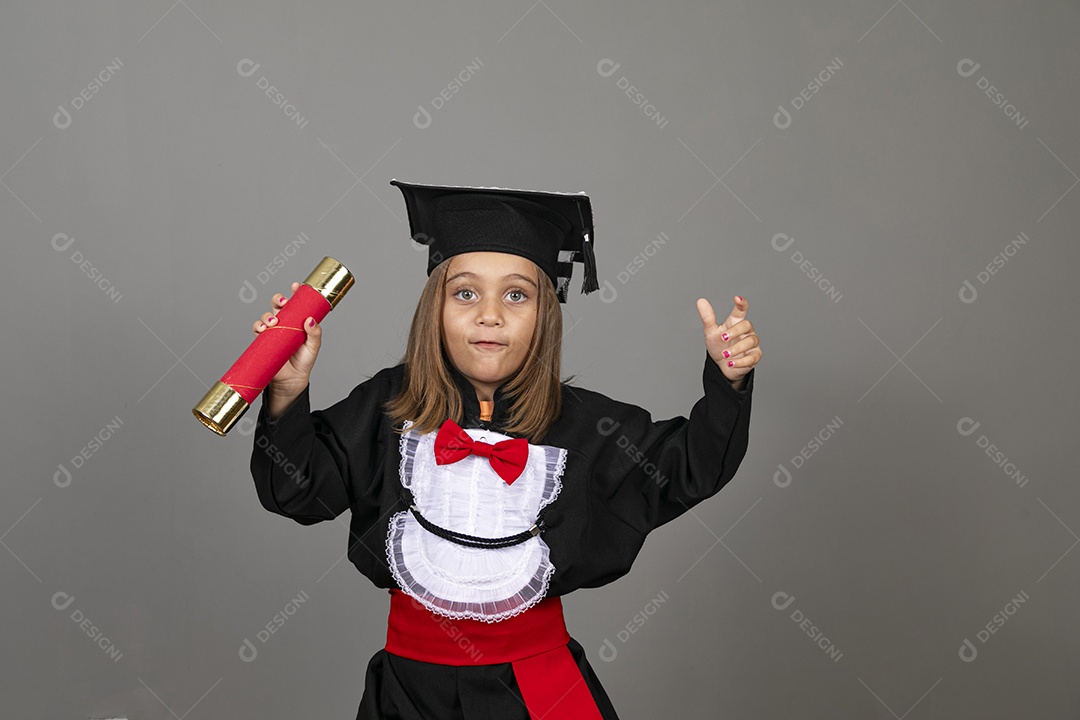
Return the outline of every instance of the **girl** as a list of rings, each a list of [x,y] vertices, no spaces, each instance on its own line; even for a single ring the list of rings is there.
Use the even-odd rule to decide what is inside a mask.
[[[309,380],[323,331],[308,317],[305,342],[265,389],[257,423],[250,468],[264,508],[307,526],[352,511],[348,556],[359,571],[390,594],[387,642],[369,661],[357,719],[553,720],[560,718],[617,719],[616,713],[579,643],[567,634],[559,597],[578,588],[604,586],[628,572],[648,533],[720,491],[735,473],[747,449],[754,367],[763,356],[742,296],[719,326],[708,299],[697,300],[705,339],[704,395],[686,416],[654,422],[646,410],[560,381],[562,310],[574,260],[586,264],[585,293],[596,289],[590,202],[585,195],[392,183],[404,193],[414,238],[429,246],[428,279],[417,306],[403,359],[357,385],[347,398],[320,412],[310,410]],[[253,332],[272,330],[286,297],[275,296]]]

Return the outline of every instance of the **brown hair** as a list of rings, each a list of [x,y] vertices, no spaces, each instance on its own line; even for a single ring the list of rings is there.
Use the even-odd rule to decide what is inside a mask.
[[[406,432],[400,427],[405,419],[414,421],[410,428],[421,434],[436,431],[449,416],[459,424],[463,422],[464,406],[450,370],[443,346],[442,315],[445,298],[444,285],[451,258],[447,258],[432,271],[422,292],[412,319],[405,355],[398,361],[405,364],[404,382],[399,393],[383,405],[398,434]],[[550,278],[537,267],[539,279],[537,318],[527,357],[519,371],[501,388],[511,403],[505,427],[499,429],[503,434],[526,437],[532,443],[539,443],[560,414],[562,407],[560,372],[562,329],[562,310]]]

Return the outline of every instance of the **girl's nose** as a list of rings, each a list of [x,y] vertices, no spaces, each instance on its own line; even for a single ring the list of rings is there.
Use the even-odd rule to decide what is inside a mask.
[[[478,321],[484,324],[498,324],[502,322],[502,307],[497,299],[485,299],[479,305],[477,309],[477,317]]]

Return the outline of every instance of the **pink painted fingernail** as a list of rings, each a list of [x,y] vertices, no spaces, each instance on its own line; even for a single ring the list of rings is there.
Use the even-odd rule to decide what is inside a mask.
[[[729,339],[729,335],[726,333],[722,333],[722,335],[721,336],[724,341],[728,341]]]
[[[733,361],[729,361],[728,364],[729,367],[733,367],[734,364]]]
[[[726,358],[730,357],[730,353],[728,350],[724,350],[722,354],[724,355],[722,356]]]

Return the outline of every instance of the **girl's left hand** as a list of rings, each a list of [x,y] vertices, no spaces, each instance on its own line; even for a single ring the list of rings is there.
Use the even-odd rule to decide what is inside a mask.
[[[742,380],[760,360],[762,356],[759,338],[754,331],[752,323],[745,318],[748,307],[747,299],[734,295],[735,307],[721,325],[717,325],[714,311],[708,300],[704,298],[697,299],[697,308],[703,323],[706,348],[710,357],[715,361],[724,375],[739,390],[743,384]]]

